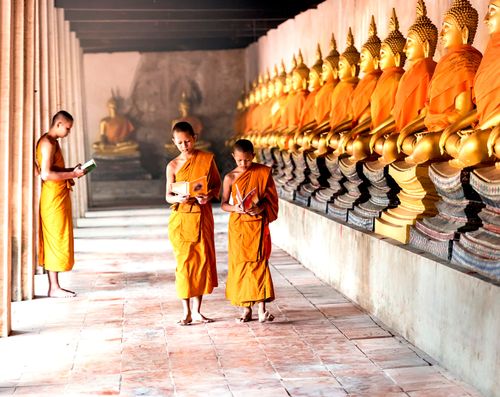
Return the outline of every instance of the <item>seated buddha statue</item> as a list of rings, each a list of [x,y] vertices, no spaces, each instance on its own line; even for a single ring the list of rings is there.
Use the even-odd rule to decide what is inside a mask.
[[[272,107],[274,103],[274,78],[271,78],[269,70],[267,70],[261,86],[261,95],[262,101],[257,114],[258,120],[256,120],[258,126],[257,131],[253,134],[251,139],[254,143],[254,146],[258,148],[262,148],[262,145],[267,141],[268,135],[272,127]]]
[[[404,37],[399,30],[399,24],[394,7],[389,25],[389,36],[381,43],[379,63],[379,67],[382,72],[378,80],[370,99],[370,108],[371,122],[369,126],[365,127],[361,125],[350,132],[350,140],[345,147],[345,151],[351,155],[350,160],[355,161],[360,161],[370,156],[369,143],[371,138],[370,131],[376,128],[389,118],[395,102],[396,93],[402,76],[404,72],[403,65],[405,61],[405,54],[403,50],[406,42]]]
[[[500,0],[490,0],[487,13],[484,20],[487,26],[490,38],[481,62],[475,76],[474,84],[475,102],[477,108],[457,122],[453,124],[444,131],[439,142],[440,148],[455,158],[450,161],[450,165],[459,168],[469,167],[484,162],[492,161],[500,156],[499,126],[500,122],[500,70],[498,66],[498,59],[500,59]],[[478,123],[476,129],[471,129],[472,123]]]
[[[351,137],[358,129],[365,128],[370,125],[371,119],[370,111],[371,97],[381,74],[378,64],[381,42],[377,35],[377,31],[374,18],[372,15],[369,31],[369,38],[363,46],[360,55],[360,70],[364,75],[357,85],[350,99],[351,107],[348,119],[343,121],[342,125],[334,129],[334,133],[329,142],[330,147],[335,150],[334,154],[339,155],[345,152],[345,148]],[[353,127],[358,128],[353,130]]]
[[[297,57],[297,66],[292,70],[291,83],[291,89],[288,95],[289,96],[282,116],[285,129],[280,134],[278,141],[278,145],[281,150],[288,150],[290,140],[293,139],[295,133],[300,124],[300,119],[306,100],[308,94],[307,87],[308,85],[309,69],[304,63],[301,51],[299,50]]]
[[[178,122],[184,121],[190,123],[197,137],[195,145],[196,149],[207,150],[210,146],[210,142],[205,141],[201,138],[203,130],[203,125],[200,119],[196,116],[190,113],[190,105],[189,100],[184,90],[181,94],[181,99],[179,103],[179,109],[178,107],[180,113],[178,117],[171,121],[171,125],[172,127]],[[164,145],[165,149],[169,155],[173,155],[178,151],[173,143],[168,143]]]
[[[339,56],[334,35],[332,34],[330,45],[330,52],[323,60],[321,74],[321,86],[315,98],[314,113],[316,127],[305,133],[300,146],[302,151],[310,150],[312,146],[312,140],[316,138],[328,128],[330,119],[331,105],[332,95],[335,87],[338,82],[338,68]]]
[[[316,53],[316,60],[314,65],[310,68],[308,78],[308,84],[307,88],[308,92],[306,100],[302,109],[299,121],[293,141],[293,145],[289,145],[291,150],[298,150],[301,144],[305,132],[314,129],[316,125],[316,121],[315,117],[316,113],[316,101],[317,95],[321,87],[322,83],[321,77],[322,73],[322,67],[323,63],[321,51],[319,44],[318,43]]]
[[[109,115],[101,120],[99,125],[100,135],[100,141],[94,143],[93,146],[95,157],[110,158],[118,157],[122,158],[127,157],[137,157],[140,155],[139,150],[139,146],[137,142],[133,140],[132,135],[134,131],[134,127],[128,118],[117,113],[117,100],[113,97],[107,102],[107,106]]]
[[[436,50],[438,35],[437,28],[427,16],[427,12],[424,0],[417,0],[416,21],[410,26],[404,50],[409,66],[401,78],[396,94],[391,116],[371,131],[370,150],[382,155],[378,160],[384,164],[388,164],[403,158],[403,153],[398,153],[396,146],[399,131],[420,117],[425,107],[428,89],[436,64],[432,59]]]
[[[478,23],[478,14],[468,0],[454,0],[452,5],[445,15],[440,34],[441,43],[447,53],[438,62],[430,84],[425,115],[402,129],[397,140],[397,149],[407,154],[405,161],[411,164],[421,164],[431,160],[445,159],[438,146],[444,129],[456,122],[473,109],[472,89],[475,75],[482,57],[481,53],[472,46]]]
[[[350,117],[351,103],[351,99],[359,80],[358,79],[360,55],[354,45],[354,39],[351,28],[349,28],[347,39],[347,46],[343,53],[339,56],[338,65],[338,77],[339,81],[334,88],[331,97],[330,118],[329,123],[330,131],[314,138],[311,141],[311,146],[316,149],[314,153],[317,156],[325,155],[328,151],[329,147],[336,148],[334,141],[338,142],[338,135],[337,131],[352,124],[352,120]]]

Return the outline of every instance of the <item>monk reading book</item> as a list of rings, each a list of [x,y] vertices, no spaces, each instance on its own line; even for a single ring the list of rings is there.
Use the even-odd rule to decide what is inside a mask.
[[[211,204],[211,198],[218,198],[220,187],[220,177],[216,167],[213,154],[195,149],[195,134],[190,124],[186,122],[177,122],[173,128],[173,142],[181,153],[167,165],[166,174],[167,182],[166,201],[172,205],[172,210],[169,220],[168,231],[169,239],[172,244],[177,263],[176,272],[176,288],[178,296],[182,301],[184,316],[178,321],[178,325],[188,325],[194,323],[204,323],[213,321],[200,313],[203,295],[211,293],[218,284],[214,240],[214,222]],[[176,194],[172,189],[172,184],[178,182],[195,181],[205,176],[207,182],[207,190],[206,194],[187,195],[183,194]],[[193,307],[191,310],[190,301],[193,297]]]
[[[42,181],[40,200],[39,247],[39,264],[44,267],[48,274],[49,284],[48,297],[75,297],[75,292],[60,288],[58,273],[72,270],[74,263],[74,247],[71,200],[70,193],[74,184],[73,179],[81,177],[85,174],[80,165],[73,168],[66,168],[58,139],[68,136],[73,124],[73,118],[67,111],[60,111],[54,115],[49,131],[38,140],[36,147],[36,165]]]
[[[233,305],[243,307],[242,316],[236,320],[240,322],[247,322],[252,320],[252,306],[258,302],[258,317],[260,322],[272,321],[274,317],[266,308],[265,304],[274,300],[274,289],[268,262],[271,251],[271,240],[268,224],[277,219],[278,209],[278,198],[270,167],[253,162],[254,152],[252,143],[245,139],[240,139],[233,145],[233,157],[237,164],[236,168],[227,174],[224,179],[221,209],[231,213],[229,222],[228,235],[228,274],[226,286],[226,296]],[[249,207],[238,204],[238,195],[245,197],[252,195],[258,199]],[[255,194],[250,193],[255,190]]]

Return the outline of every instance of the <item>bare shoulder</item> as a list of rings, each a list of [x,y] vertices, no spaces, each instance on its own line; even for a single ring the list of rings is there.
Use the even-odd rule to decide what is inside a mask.
[[[224,179],[232,183],[241,173],[235,169],[233,169],[233,170],[226,174],[225,178]]]

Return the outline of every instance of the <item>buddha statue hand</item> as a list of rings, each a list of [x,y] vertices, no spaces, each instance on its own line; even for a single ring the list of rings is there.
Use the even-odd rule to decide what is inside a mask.
[[[414,134],[419,131],[423,130],[425,127],[424,121],[424,117],[421,117],[401,129],[396,144],[398,154],[399,152],[400,154],[403,149],[403,143],[407,137]]]
[[[500,153],[495,153],[495,149],[496,144],[500,137],[500,125],[497,125],[491,132],[488,138],[487,145],[488,156],[492,156],[495,154],[499,157]]]
[[[444,155],[446,147],[446,143],[451,136],[458,133],[465,128],[469,127],[477,118],[477,110],[473,108],[473,110],[466,114],[465,116],[454,122],[445,129],[441,135],[439,142],[439,148],[441,155]]]

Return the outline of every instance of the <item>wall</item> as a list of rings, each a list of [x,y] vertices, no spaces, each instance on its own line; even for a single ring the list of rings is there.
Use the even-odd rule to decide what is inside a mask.
[[[192,102],[191,113],[200,118],[204,126],[201,138],[210,142],[219,160],[219,165],[223,164],[224,141],[232,135],[232,125],[236,102],[241,93],[244,79],[244,50],[229,50],[225,51],[205,51],[150,53],[138,53],[84,54],[85,81],[87,105],[89,143],[87,150],[91,153],[91,143],[98,140],[99,120],[107,115],[106,102],[110,98],[112,89],[119,92],[124,101],[124,112],[131,118],[136,128],[136,137],[141,144],[142,154],[149,171],[155,175],[163,173],[165,160],[163,149],[164,144],[171,141],[171,121],[179,116],[179,103],[182,91],[186,91]]]
[[[463,272],[420,252],[413,252],[394,241],[356,230],[351,227],[334,221],[324,216],[280,199],[279,219],[270,225],[273,243],[282,248],[323,279],[436,360],[443,366],[480,390],[486,396],[500,396],[500,367],[498,359],[500,327],[500,287]]]
[[[416,0],[328,0],[318,5],[317,9],[311,9],[300,14],[293,19],[288,20],[269,32],[246,50],[246,66],[247,81],[252,81],[259,72],[263,72],[268,68],[272,71],[275,64],[279,64],[283,58],[288,69],[294,53],[301,49],[304,57],[304,61],[309,67],[314,63],[317,43],[319,43],[324,55],[328,54],[331,34],[335,34],[339,53],[344,52],[348,28],[352,27],[356,48],[359,50],[368,37],[368,27],[373,13],[377,25],[378,35],[382,41],[387,36],[389,20],[393,6],[396,10],[401,31],[405,37],[409,27],[414,23],[416,12]],[[474,42],[474,46],[483,52],[486,46],[488,35],[483,20],[488,4],[488,0],[469,0],[479,14],[479,26]],[[426,4],[429,17],[440,30],[444,13],[450,8],[451,0],[427,0]],[[438,60],[442,55],[442,51],[439,47],[434,58]]]

